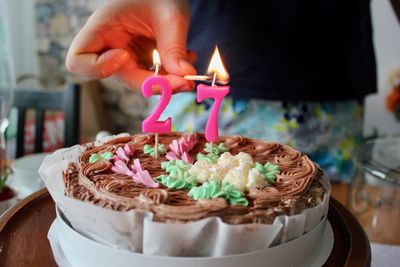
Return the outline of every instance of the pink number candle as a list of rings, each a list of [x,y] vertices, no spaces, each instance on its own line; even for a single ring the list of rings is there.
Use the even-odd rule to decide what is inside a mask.
[[[206,85],[202,84],[198,85],[197,90],[197,101],[200,102],[208,98],[214,99],[214,103],[210,111],[210,114],[206,124],[205,132],[205,136],[208,142],[215,142],[218,137],[218,120],[220,107],[224,97],[228,94],[230,90],[230,86],[216,86],[215,83],[217,77],[219,81],[226,82],[229,80],[229,76],[223,64],[217,47],[216,47],[213,55],[210,62],[207,73],[213,75],[213,81],[211,86]]]
[[[208,86],[203,84],[199,84],[197,88],[197,101],[200,102],[207,98],[211,98],[214,99],[214,103],[210,111],[210,114],[206,124],[205,132],[205,136],[208,142],[215,142],[218,137],[218,119],[220,107],[224,97],[229,93],[230,87],[228,86]]]
[[[150,116],[145,119],[142,123],[142,132],[149,133],[155,133],[155,158],[158,159],[158,133],[170,133],[171,131],[172,120],[170,117],[163,121],[158,120],[170,101],[172,94],[172,89],[170,84],[168,80],[158,74],[161,63],[159,55],[156,49],[153,52],[153,64],[155,67],[155,73],[151,76],[146,79],[142,85],[141,91],[144,97],[148,98],[153,96],[153,86],[159,86],[161,89],[161,97],[157,105],[154,109]]]
[[[153,92],[152,88],[155,86],[159,86],[161,89],[161,97],[157,105],[154,109],[152,113],[142,122],[142,132],[149,133],[170,133],[172,120],[170,117],[163,121],[158,120],[170,101],[172,94],[172,89],[170,84],[168,80],[162,76],[158,75],[158,71],[161,65],[158,53],[155,49],[153,55],[153,61],[156,68],[155,74],[147,78],[142,85],[141,90],[144,97],[148,98],[153,96]]]

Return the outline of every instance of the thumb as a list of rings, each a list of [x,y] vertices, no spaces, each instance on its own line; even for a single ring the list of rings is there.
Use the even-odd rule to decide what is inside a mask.
[[[166,71],[168,73],[182,76],[196,73],[196,71],[192,64],[188,61],[186,44],[188,27],[189,27],[189,16],[185,11],[175,10],[171,14],[167,14],[171,12],[166,12],[168,17],[158,17],[157,27],[155,27],[155,34],[157,45],[157,49],[160,54],[162,66]]]

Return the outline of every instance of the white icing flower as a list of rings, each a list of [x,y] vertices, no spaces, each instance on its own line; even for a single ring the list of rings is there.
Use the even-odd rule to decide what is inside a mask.
[[[234,156],[230,152],[226,152],[221,155],[216,163],[209,163],[205,160],[200,160],[195,163],[189,171],[190,174],[196,176],[199,183],[203,183],[211,179],[217,179],[224,182],[228,182],[234,186],[242,192],[247,191],[251,188],[268,186],[268,183],[262,174],[254,168],[254,162],[250,154],[242,152]]]
[[[254,168],[253,168],[249,170],[247,182],[246,187],[247,191],[248,190],[251,188],[258,188],[268,186],[268,182],[266,181],[264,177],[259,171]]]
[[[213,164],[214,165],[210,168],[211,174],[211,178],[221,180],[223,180],[225,176],[231,168],[231,167],[227,165]]]
[[[224,152],[219,158],[217,163],[211,166],[211,170],[213,178],[221,180],[223,180],[224,176],[228,173],[228,171],[238,166],[238,162],[235,157],[230,154],[229,152]]]
[[[241,191],[245,191],[247,189],[246,186],[249,172],[252,167],[252,165],[247,163],[246,164],[240,165],[239,166],[232,169],[226,174],[223,180],[224,181],[231,183],[233,185]]]
[[[243,192],[245,190],[246,186],[246,182],[243,178],[241,171],[239,169],[235,168],[236,169],[233,169],[225,176],[223,180],[224,182],[228,182],[234,186],[238,189]]]
[[[189,174],[194,175],[199,183],[203,183],[209,180],[211,177],[210,164],[205,160],[198,160],[191,168],[189,171]]]
[[[238,162],[238,165],[242,165],[247,164],[253,165],[254,163],[252,158],[251,155],[243,152],[241,152],[235,156],[235,158]]]
[[[238,163],[235,157],[228,152],[225,152],[220,156],[218,160],[217,165],[223,165],[232,168],[238,166]]]

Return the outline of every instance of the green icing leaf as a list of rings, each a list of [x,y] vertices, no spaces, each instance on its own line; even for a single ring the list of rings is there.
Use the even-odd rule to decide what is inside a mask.
[[[143,152],[152,156],[153,157],[155,157],[155,147],[151,146],[147,144],[143,147]],[[162,144],[158,144],[158,151],[159,155],[164,155],[166,153],[166,149],[164,145]]]
[[[233,199],[231,198],[229,203],[231,204],[229,205],[239,205],[248,206],[248,204],[249,204],[247,199],[242,197],[241,198]]]
[[[91,154],[90,158],[89,159],[89,163],[94,163],[102,161],[106,161],[113,157],[115,155],[111,152],[107,151],[108,152],[100,153],[95,153]]]
[[[200,186],[193,187],[188,193],[188,195],[196,200],[201,199],[210,199],[214,198],[223,197],[225,196],[225,192],[221,191],[221,184],[219,181],[215,180],[211,180],[204,183]]]
[[[269,162],[263,165],[257,162],[255,164],[255,169],[261,173],[265,178],[268,182],[270,184],[275,184],[276,176],[276,175],[280,173],[280,169],[279,165],[276,165]]]
[[[197,160],[205,160],[209,163],[215,163],[218,161],[219,155],[220,155],[225,152],[229,151],[230,150],[226,147],[225,147],[224,143],[214,144],[213,143],[212,150],[211,152],[211,143],[206,143],[205,146],[204,151],[208,153],[205,155],[201,153],[198,153],[197,156]]]
[[[89,159],[89,163],[93,163],[97,162],[101,160],[101,158],[96,152],[95,154],[91,154],[90,158]]]
[[[230,150],[226,147],[225,147],[224,143],[214,144],[212,146],[212,152],[211,149],[211,143],[206,143],[205,146],[204,150],[208,153],[211,153],[215,155],[219,155],[225,152],[229,151]]]
[[[167,175],[161,175],[155,178],[158,181],[169,188],[180,189],[189,189],[193,187],[196,183],[196,180],[191,177],[184,177],[178,178]]]
[[[263,165],[257,162],[256,161],[254,168],[261,173],[263,173],[265,169]]]
[[[188,193],[188,197],[189,196],[196,200],[201,199],[207,199],[220,198],[220,197],[224,198],[228,201],[230,205],[235,205],[237,204],[247,206],[249,201],[243,197],[243,193],[241,192],[231,184],[226,182],[221,183],[219,180],[211,180],[206,182],[205,182],[200,186],[196,186],[192,187]]]
[[[239,204],[246,206],[248,205],[248,201],[247,199],[243,197],[243,192],[242,192],[230,183],[224,182],[222,185],[222,190],[226,192],[227,198],[228,199],[230,204],[232,205]]]
[[[192,165],[184,162],[183,160],[172,160],[170,161],[166,161],[161,163],[162,168],[170,174],[166,175],[164,174],[157,177],[156,176],[156,180],[169,188],[182,189],[190,189],[197,184],[197,180],[195,176],[189,174],[189,170]]]
[[[189,164],[182,160],[173,160],[169,161],[165,161],[161,163],[161,168],[168,172],[171,172],[175,170],[179,170],[188,171],[192,166],[192,164]]]
[[[205,160],[209,163],[216,163],[218,160],[219,156],[214,154],[209,153],[209,154],[206,155],[199,153],[197,155],[197,160]]]

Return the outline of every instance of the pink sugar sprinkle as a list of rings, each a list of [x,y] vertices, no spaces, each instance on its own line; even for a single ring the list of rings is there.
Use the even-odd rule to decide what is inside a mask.
[[[191,163],[191,159],[188,153],[186,152],[185,151],[182,155],[182,160],[187,163]]]
[[[117,173],[124,174],[129,176],[133,176],[134,174],[128,167],[124,161],[118,160],[114,163],[114,166],[110,169],[113,171]]]
[[[142,171],[138,172],[134,175],[133,174],[133,179],[138,182],[143,184],[148,187],[154,188],[158,188],[159,186],[159,184],[155,182],[147,170],[146,171]]]
[[[169,144],[170,150],[166,155],[167,160],[176,160],[181,159],[187,163],[191,163],[192,161],[188,153],[198,142],[198,141],[195,136],[196,135],[190,135],[186,136],[186,139],[183,135],[178,141],[174,139],[170,145]]]
[[[134,155],[133,154],[133,150],[131,148],[128,144],[124,144],[126,145],[122,148],[123,147],[119,147],[115,153],[117,154],[112,158],[112,159],[116,161],[121,160],[127,162],[129,161],[130,156]]]
[[[133,162],[133,165],[131,165],[131,168],[136,170],[137,171],[143,171],[142,167],[140,163],[139,159],[135,159]]]
[[[135,159],[133,164],[132,164],[130,170],[127,164],[127,163],[121,160],[118,160],[114,162],[114,166],[110,169],[116,173],[124,174],[132,177],[135,182],[143,184],[148,187],[155,188],[159,187],[159,184],[155,182],[147,170],[143,170],[143,169],[140,163],[139,159]]]
[[[139,159],[135,159],[133,163],[134,163],[131,167],[131,168],[136,170],[136,174],[133,175],[133,179],[149,187],[155,188],[159,187],[159,184],[155,182],[147,170],[143,170],[143,169],[140,163]]]

